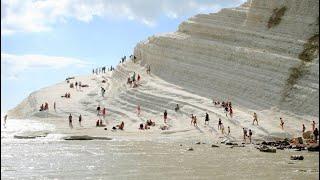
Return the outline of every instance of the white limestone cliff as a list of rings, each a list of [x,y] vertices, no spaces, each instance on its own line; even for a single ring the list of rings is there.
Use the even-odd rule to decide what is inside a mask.
[[[150,64],[153,73],[169,82],[180,86],[193,93],[210,98],[229,99],[243,106],[254,109],[265,109],[276,108],[303,115],[319,116],[319,58],[318,53],[319,45],[318,41],[319,33],[319,1],[315,0],[250,0],[238,8],[223,9],[217,13],[197,15],[180,24],[177,32],[150,37],[145,41],[138,44],[135,48],[135,54],[142,65]],[[303,62],[299,57],[308,41],[312,36],[316,36],[317,50],[310,62]],[[274,14],[274,9],[284,7],[286,9],[278,25],[268,28],[268,21]],[[296,75],[296,70],[301,73]]]

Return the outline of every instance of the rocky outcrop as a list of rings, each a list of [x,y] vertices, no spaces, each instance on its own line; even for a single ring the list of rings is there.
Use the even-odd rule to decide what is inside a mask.
[[[186,90],[202,96],[224,99],[230,98],[235,103],[254,109],[263,109],[270,108],[275,106],[283,110],[288,110],[297,114],[306,114],[314,116],[319,116],[318,106],[319,102],[319,57],[317,53],[320,46],[313,46],[316,50],[312,50],[313,55],[311,60],[307,62],[303,61],[301,54],[305,52],[305,48],[312,37],[316,37],[319,32],[319,0],[250,0],[238,8],[223,9],[217,13],[197,15],[180,24],[177,32],[156,36],[149,37],[146,41],[139,43],[135,48],[135,55],[142,65],[150,64],[152,72],[167,81],[180,86]],[[276,21],[276,25],[268,26],[270,19]]]

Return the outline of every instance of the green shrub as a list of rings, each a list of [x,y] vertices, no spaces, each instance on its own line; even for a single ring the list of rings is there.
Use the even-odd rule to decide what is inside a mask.
[[[267,27],[270,29],[271,28],[279,24],[280,24],[281,19],[287,9],[284,5],[283,7],[282,7],[279,9],[277,8],[273,10],[273,14],[272,15],[269,19]]]
[[[299,59],[305,62],[310,62],[315,58],[317,53],[319,49],[319,34],[317,34],[308,39],[308,40],[304,45],[304,47],[303,51],[299,54]]]

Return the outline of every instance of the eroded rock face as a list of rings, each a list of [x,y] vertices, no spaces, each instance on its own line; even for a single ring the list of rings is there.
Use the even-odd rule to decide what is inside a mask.
[[[319,1],[315,0],[250,0],[238,8],[223,9],[218,13],[197,15],[180,24],[177,32],[151,37],[146,41],[138,44],[135,49],[135,55],[142,65],[150,64],[153,73],[170,82],[180,86],[191,92],[204,96],[225,99],[232,97],[232,101],[250,108],[263,109],[276,106],[283,110],[288,110],[297,114],[305,114],[315,116],[319,116],[318,106],[319,102],[319,56],[308,62],[303,62],[299,57],[309,39],[319,33]],[[268,22],[276,10],[285,7],[277,25],[268,27]]]

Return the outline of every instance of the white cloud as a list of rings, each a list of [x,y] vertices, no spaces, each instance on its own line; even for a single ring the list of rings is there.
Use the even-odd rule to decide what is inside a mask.
[[[120,18],[138,21],[149,26],[155,26],[157,18],[161,15],[164,15],[170,18],[178,18],[182,16],[187,15],[204,12],[215,12],[223,7],[232,6],[236,6],[244,2],[246,0],[161,0],[153,1],[151,0],[1,0],[1,29],[3,34],[12,34],[16,32],[38,32],[51,30],[54,24],[66,22],[70,19],[76,19],[85,22],[90,22],[95,17],[109,18],[116,19]]]
[[[16,80],[19,78],[19,74],[27,70],[33,70],[31,71],[42,69],[53,69],[58,70],[66,68],[79,68],[86,67],[91,64],[85,61],[74,58],[66,57],[51,56],[41,55],[30,54],[28,55],[18,55],[3,53],[1,53],[1,62],[2,72],[1,76],[5,78],[6,79]]]

